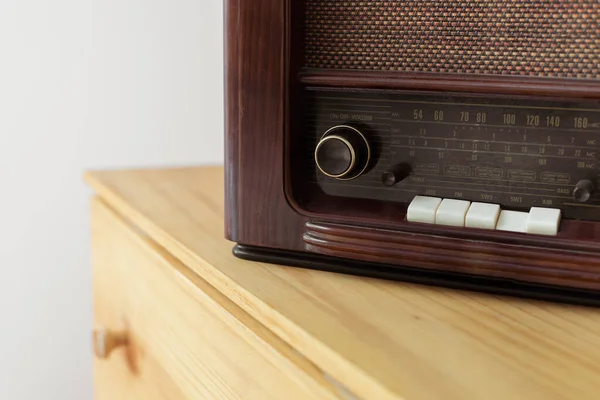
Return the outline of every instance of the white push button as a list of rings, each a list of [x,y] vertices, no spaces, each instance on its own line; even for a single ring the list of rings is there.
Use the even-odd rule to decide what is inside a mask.
[[[465,227],[484,229],[495,229],[500,213],[500,206],[497,204],[480,203],[474,202],[471,205],[467,213],[465,223]]]
[[[422,196],[416,196],[412,201],[407,210],[407,221],[414,222],[429,223],[434,224],[436,219],[436,212],[442,200],[442,198]]]
[[[496,227],[496,229],[501,231],[520,232],[525,233],[527,228],[527,222],[529,214],[525,212],[519,212],[507,210],[503,210],[500,214]]]
[[[461,227],[465,227],[465,218],[471,204],[470,201],[450,199],[444,199],[437,209],[435,223],[439,225],[444,225]]]
[[[561,210],[559,209],[532,207],[527,220],[526,232],[528,233],[546,235],[557,235],[561,217]]]

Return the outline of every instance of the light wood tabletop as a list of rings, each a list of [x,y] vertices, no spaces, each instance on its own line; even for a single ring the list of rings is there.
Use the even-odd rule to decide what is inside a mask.
[[[220,166],[88,172],[84,178],[108,206],[117,212],[273,333],[310,360],[327,375],[338,381],[361,399],[600,399],[600,309],[582,307],[459,291],[246,261],[235,258],[231,251],[233,244],[224,238],[224,209],[223,170]]]

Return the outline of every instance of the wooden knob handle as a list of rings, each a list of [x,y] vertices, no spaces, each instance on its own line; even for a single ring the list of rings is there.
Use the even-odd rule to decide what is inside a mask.
[[[114,349],[128,344],[128,334],[124,331],[113,331],[104,328],[93,331],[93,339],[94,351],[97,357],[103,359],[107,358]]]

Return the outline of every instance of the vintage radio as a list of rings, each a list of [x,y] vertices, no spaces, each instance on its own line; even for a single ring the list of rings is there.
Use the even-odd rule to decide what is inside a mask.
[[[597,0],[454,0],[448,1],[402,0],[227,0],[226,5],[226,237],[236,243],[234,254],[246,259],[362,275],[562,301],[598,304],[600,296],[600,5]]]

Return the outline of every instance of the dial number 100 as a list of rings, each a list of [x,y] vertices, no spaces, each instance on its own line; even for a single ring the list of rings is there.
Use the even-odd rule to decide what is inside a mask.
[[[507,125],[514,125],[516,122],[516,115],[514,114],[503,114],[503,123]]]

